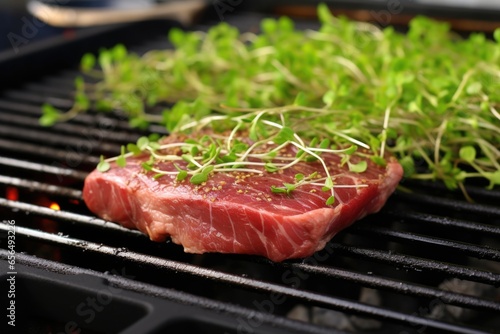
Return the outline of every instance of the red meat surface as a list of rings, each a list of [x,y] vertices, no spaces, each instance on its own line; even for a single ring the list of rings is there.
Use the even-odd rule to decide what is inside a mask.
[[[141,163],[147,160],[147,156],[127,159],[127,167],[119,167],[112,163],[109,171],[103,173],[96,170],[89,174],[85,181],[83,196],[88,208],[100,217],[120,224],[125,227],[142,231],[152,240],[160,242],[170,238],[175,243],[182,245],[185,251],[191,253],[219,252],[224,253],[253,254],[264,256],[274,261],[306,257],[321,249],[337,233],[368,214],[379,211],[398,184],[403,174],[402,168],[394,158],[389,158],[384,168],[369,161],[367,170],[362,173],[350,172],[346,164],[340,165],[341,156],[329,153],[322,155],[334,180],[335,201],[333,205],[326,205],[326,200],[332,194],[322,191],[319,186],[307,185],[299,187],[290,194],[270,192],[270,187],[294,182],[294,178],[297,173],[308,175],[316,171],[324,176],[323,168],[319,162],[301,162],[281,172],[246,173],[242,172],[212,173],[205,183],[198,185],[191,184],[188,179],[178,182],[172,174],[155,179],[154,173],[142,170]],[[175,166],[169,162],[162,162],[160,168],[175,171]],[[291,145],[286,149],[294,156],[297,149]],[[342,188],[347,185],[364,185],[360,187]],[[360,157],[353,156],[351,162],[356,163]]]

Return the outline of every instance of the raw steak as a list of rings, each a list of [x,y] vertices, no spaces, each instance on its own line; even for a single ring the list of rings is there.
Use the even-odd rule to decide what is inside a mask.
[[[218,252],[262,255],[274,261],[306,257],[323,248],[334,235],[365,215],[376,212],[382,207],[401,179],[403,171],[394,158],[389,158],[386,167],[380,167],[369,161],[367,170],[362,173],[349,172],[347,165],[340,166],[341,156],[323,153],[322,157],[326,162],[336,185],[367,185],[361,188],[335,188],[335,203],[329,207],[325,203],[331,192],[323,192],[319,186],[305,185],[288,194],[270,192],[270,186],[282,186],[284,182],[294,183],[294,176],[298,173],[308,175],[315,171],[324,172],[320,162],[302,162],[282,172],[255,174],[239,172],[211,174],[207,182],[199,185],[190,184],[189,179],[178,182],[170,174],[154,180],[152,172],[145,172],[140,165],[149,158],[145,156],[127,159],[127,166],[121,168],[112,163],[110,170],[104,173],[95,170],[86,178],[83,193],[88,208],[102,218],[119,223],[125,227],[142,231],[155,241],[165,241],[169,236],[174,243],[181,244],[186,252],[195,253]],[[172,163],[166,162],[158,166],[165,170],[176,170]],[[289,144],[288,153],[295,155],[297,149]],[[360,157],[352,156],[351,162],[356,163]],[[176,140],[174,136],[169,136],[165,142]]]

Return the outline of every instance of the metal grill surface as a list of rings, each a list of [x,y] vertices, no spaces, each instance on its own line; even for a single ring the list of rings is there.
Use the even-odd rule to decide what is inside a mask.
[[[61,109],[68,109],[72,104],[74,79],[79,73],[74,69],[62,69],[57,72],[24,82],[21,86],[3,91],[0,97],[0,218],[16,221],[18,262],[28,267],[41,267],[51,272],[61,271],[60,265],[79,268],[98,277],[110,272],[124,269],[134,280],[121,280],[124,289],[140,290],[142,294],[189,304],[218,312],[212,316],[230,315],[231,319],[222,327],[205,327],[199,332],[216,333],[223,328],[226,332],[255,333],[285,330],[307,333],[329,332],[333,328],[350,331],[417,333],[427,332],[492,333],[499,329],[498,315],[500,311],[500,191],[472,185],[467,188],[475,203],[466,202],[461,193],[450,192],[439,184],[402,181],[403,188],[394,194],[380,213],[363,219],[334,238],[325,249],[308,259],[274,263],[258,257],[214,254],[199,255],[185,254],[180,246],[169,243],[153,243],[140,233],[97,218],[87,210],[81,198],[83,180],[99,161],[99,157],[119,154],[120,147],[147,133],[164,131],[159,127],[137,132],[120,115],[91,113],[77,116],[74,120],[48,128],[40,127],[38,121],[43,103],[48,102]],[[167,47],[166,32],[159,37],[149,36],[147,42],[129,46],[140,53],[153,48]],[[327,318],[349,323],[342,325],[317,320],[318,314],[327,314]],[[7,257],[5,238],[0,238],[2,259]],[[0,227],[4,237],[9,226],[3,222]],[[288,319],[299,313],[302,322]],[[82,275],[82,271],[74,269],[69,275]],[[377,300],[365,299],[367,292]],[[56,202],[60,210],[49,207]]]

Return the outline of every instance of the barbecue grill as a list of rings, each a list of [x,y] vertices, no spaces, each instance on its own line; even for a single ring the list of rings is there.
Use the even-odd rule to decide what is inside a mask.
[[[403,333],[453,332],[458,333],[489,333],[500,332],[500,189],[488,190],[481,184],[469,184],[466,189],[475,202],[467,202],[461,193],[447,190],[440,184],[405,180],[380,213],[365,218],[339,234],[324,249],[310,258],[276,263],[254,256],[214,254],[195,255],[184,253],[181,247],[170,242],[154,243],[141,234],[95,217],[80,199],[83,180],[99,161],[99,155],[119,155],[120,146],[151,132],[165,133],[165,129],[154,127],[144,130],[131,129],[122,114],[89,113],[47,129],[38,125],[42,104],[47,102],[62,110],[72,106],[74,78],[78,75],[77,62],[83,53],[120,42],[139,54],[151,49],[169,47],[166,37],[168,29],[177,24],[172,21],[152,21],[87,30],[24,53],[20,57],[3,59],[4,73],[12,74],[14,66],[29,66],[29,75],[12,75],[3,78],[0,100],[0,284],[3,298],[13,289],[11,277],[15,277],[15,298],[3,299],[1,309],[9,316],[10,301],[15,300],[16,329],[21,333],[330,333],[338,332]],[[226,16],[227,21],[244,29],[255,29],[261,17],[241,10]],[[9,231],[15,231],[15,263],[12,268],[9,260]],[[205,30],[216,21],[208,17],[192,29]],[[3,314],[2,324],[8,331],[12,329]]]

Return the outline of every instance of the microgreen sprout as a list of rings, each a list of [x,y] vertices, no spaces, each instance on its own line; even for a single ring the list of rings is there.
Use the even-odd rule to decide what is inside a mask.
[[[145,137],[140,138],[135,142],[123,147],[120,156],[108,159],[104,162],[116,161],[118,167],[124,167],[128,157],[146,154],[151,158],[142,164],[144,171],[154,173],[154,179],[166,175],[175,176],[176,182],[188,181],[195,186],[207,182],[212,173],[244,172],[257,174],[276,173],[291,168],[301,162],[317,162],[320,170],[309,175],[296,174],[294,183],[285,183],[271,186],[270,191],[277,194],[281,193],[291,196],[296,189],[305,185],[311,185],[330,193],[326,201],[326,205],[333,205],[335,200],[334,179],[327,164],[323,158],[323,154],[338,154],[344,157],[349,165],[350,172],[363,173],[368,163],[363,160],[357,163],[351,163],[349,158],[357,152],[358,146],[352,145],[333,149],[331,139],[316,136],[310,137],[311,130],[320,129],[322,125],[314,125],[314,117],[303,117],[318,114],[316,110],[307,112],[296,106],[275,109],[237,110],[226,107],[227,114],[216,117],[208,116],[197,122],[191,122],[184,126],[184,131],[192,131],[201,133],[196,140],[194,136],[189,139],[163,144]],[[212,128],[222,127],[221,123],[227,127],[224,132],[216,132],[211,136],[202,135],[205,128]],[[159,166],[158,162],[171,162],[176,170],[162,170]],[[253,128],[254,134],[253,139],[245,139],[245,134],[249,134]],[[297,153],[293,155],[289,154],[292,146]],[[318,177],[320,171],[325,177]]]
[[[109,163],[109,162],[104,159],[104,156],[101,155],[100,157],[100,161],[98,165],[97,164],[97,169],[101,172],[107,172],[110,168],[111,167]]]
[[[333,16],[324,4],[317,9],[321,26],[317,31],[296,29],[289,18],[263,19],[260,33],[242,33],[226,23],[217,24],[206,32],[187,32],[174,28],[168,35],[175,49],[150,51],[141,56],[129,52],[121,45],[103,51],[98,56],[84,55],[81,69],[89,80],[76,79],[75,105],[67,113],[51,105],[43,105],[41,124],[48,125],[70,118],[88,109],[120,111],[128,116],[132,125],[142,127],[150,123],[161,123],[172,133],[195,130],[210,126],[229,133],[213,162],[214,173],[222,169],[246,168],[255,171],[264,169],[248,165],[248,160],[257,159],[268,172],[290,167],[301,161],[321,161],[321,155],[329,151],[343,154],[342,163],[355,173],[366,169],[364,162],[351,160],[349,152],[337,152],[353,145],[366,150],[365,157],[380,166],[385,166],[387,154],[395,156],[404,167],[405,177],[426,180],[442,180],[449,189],[463,188],[464,181],[474,178],[485,178],[491,187],[500,185],[500,29],[495,30],[492,41],[479,32],[462,39],[451,32],[448,25],[422,17],[412,19],[407,34],[400,34],[391,27],[381,29],[372,25]],[[202,144],[184,143],[184,147],[193,158],[190,168],[175,177],[184,180],[201,172],[216,151],[207,151]],[[144,141],[126,147],[124,158],[144,153],[150,154],[154,159],[167,159],[156,145]],[[281,157],[286,166],[278,166],[272,161],[279,156],[281,145],[295,145],[299,150],[296,157]],[[240,131],[246,131],[253,144],[235,144]],[[278,144],[268,152],[258,150],[270,141]],[[327,145],[311,144],[314,138],[331,141]],[[155,168],[152,163],[146,163],[147,168]],[[169,105],[161,114],[158,109]]]

